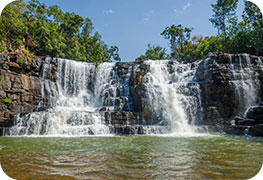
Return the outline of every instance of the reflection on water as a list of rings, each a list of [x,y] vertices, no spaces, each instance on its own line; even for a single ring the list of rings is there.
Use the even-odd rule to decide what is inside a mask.
[[[252,177],[258,173],[263,161],[263,139],[259,138],[251,138],[223,136],[207,137],[168,137],[146,136],[124,136],[120,137],[99,137],[53,138],[0,138],[0,161],[4,170],[10,177],[21,180],[28,180],[32,179],[36,180],[47,179],[62,180],[85,179],[190,179],[247,179]]]

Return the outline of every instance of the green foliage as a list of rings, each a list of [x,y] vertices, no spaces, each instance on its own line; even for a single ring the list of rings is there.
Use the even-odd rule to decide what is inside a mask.
[[[3,51],[5,51],[5,47],[0,45],[0,52]]]
[[[236,14],[237,4],[238,0],[217,0],[215,4],[212,4],[214,14],[210,20],[214,27],[218,29],[218,35],[209,37],[195,36],[191,36],[192,28],[187,28],[180,25],[176,26],[174,25],[167,27],[161,34],[165,39],[169,40],[171,51],[170,57],[175,59],[179,61],[193,61],[202,59],[210,52],[240,53],[247,53],[260,56],[263,56],[263,21],[262,14],[257,6],[253,3],[245,1],[245,8],[242,15],[242,21],[238,23]],[[150,47],[142,57],[151,57],[156,54],[154,54],[154,47]]]
[[[168,54],[166,52],[167,50],[166,49],[159,46],[152,46],[149,44],[148,43],[148,48],[145,54],[145,55],[140,56],[140,58],[155,60],[168,59],[170,58]]]
[[[256,55],[263,55],[263,18],[259,8],[253,3],[246,1],[245,2],[245,8],[242,15],[243,21],[239,25],[240,30],[241,31],[237,32],[236,36],[233,41],[233,46],[235,46],[235,50],[240,52],[242,50],[245,52]]]
[[[29,55],[34,55],[34,53],[29,51],[30,50],[25,49],[21,49],[21,53],[22,52]]]
[[[44,56],[48,55],[52,57],[58,57],[79,60],[77,61],[98,62],[106,62],[114,60],[121,61],[118,52],[118,47],[114,46],[109,47],[102,41],[99,32],[92,33],[93,25],[89,18],[85,19],[79,15],[74,13],[63,12],[58,6],[52,6],[48,7],[38,0],[32,0],[25,4],[23,0],[20,0],[7,6],[4,10],[0,20],[0,46],[8,50],[12,50],[20,48],[39,56]]]
[[[238,0],[217,0],[216,3],[211,5],[214,13],[212,17],[212,18],[209,19],[214,26],[214,27],[218,29],[218,33],[221,34],[226,34],[228,28],[227,25],[230,24],[234,24],[237,22],[237,18],[235,15],[237,7]]]
[[[19,59],[17,62],[22,65],[24,64],[24,60],[23,59]]]
[[[20,1],[16,1],[10,5],[6,6],[6,7],[3,11],[0,20],[0,45],[5,47],[8,49],[16,49],[21,46],[23,45],[23,35],[24,35],[26,31],[26,27],[24,23],[23,22],[23,18],[22,14],[24,10],[25,6],[23,0],[18,0]]]
[[[184,27],[180,24],[178,25],[173,25],[169,27],[165,27],[167,28],[160,34],[165,37],[164,38],[169,40],[170,42],[170,47],[172,52],[171,55],[172,58],[176,58],[179,62],[180,61],[187,59],[186,55],[187,57],[186,51],[189,45],[189,41],[191,36],[191,32],[193,28],[190,28]]]
[[[257,6],[253,3],[245,1],[245,8],[242,15],[242,21],[238,23],[236,15],[235,16],[237,5],[238,0],[233,0],[223,1],[217,0],[217,4],[212,5],[214,13],[213,17],[219,21],[222,23],[216,24],[212,21],[211,21],[219,30],[219,34],[218,36],[220,41],[221,47],[217,50],[228,53],[247,53],[257,55],[263,55],[263,21],[262,14]],[[226,21],[224,26],[225,30],[222,27],[223,22],[222,19]]]
[[[8,98],[5,98],[5,103],[9,103],[8,104],[12,103],[12,99]]]

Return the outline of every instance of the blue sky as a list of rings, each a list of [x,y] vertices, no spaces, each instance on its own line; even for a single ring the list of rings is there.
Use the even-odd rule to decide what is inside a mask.
[[[109,45],[117,45],[120,49],[119,53],[123,61],[132,61],[136,58],[145,53],[147,48],[147,44],[158,45],[169,49],[168,41],[163,38],[160,34],[167,26],[181,24],[185,26],[194,28],[193,35],[203,35],[205,36],[216,35],[217,31],[211,24],[208,19],[212,16],[212,11],[211,4],[216,2],[216,0],[39,0],[48,5],[59,5],[63,11],[74,12],[85,18],[87,17],[91,19],[95,27],[94,31],[99,32],[102,36],[102,40],[106,42]],[[243,7],[243,0],[240,1],[239,8],[239,14]]]

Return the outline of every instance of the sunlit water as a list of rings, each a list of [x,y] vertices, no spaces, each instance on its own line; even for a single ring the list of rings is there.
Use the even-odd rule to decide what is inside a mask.
[[[46,137],[0,137],[0,161],[4,170],[10,177],[21,180],[27,180],[31,179],[38,180],[42,179],[45,180],[50,179],[54,180],[95,179],[164,179],[247,179],[256,175],[260,169],[263,161],[263,139],[221,135],[221,136],[178,137],[158,136],[138,136],[88,137],[54,137],[50,138]]]

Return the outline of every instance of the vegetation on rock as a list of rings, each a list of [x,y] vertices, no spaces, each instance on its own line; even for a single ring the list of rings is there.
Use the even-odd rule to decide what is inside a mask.
[[[12,99],[8,98],[6,98],[5,101],[5,103],[9,103],[7,104],[12,103]]]

